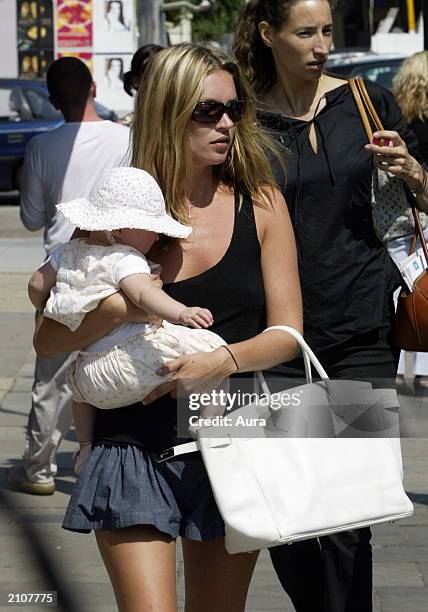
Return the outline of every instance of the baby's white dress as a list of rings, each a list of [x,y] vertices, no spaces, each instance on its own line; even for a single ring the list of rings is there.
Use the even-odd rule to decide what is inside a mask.
[[[165,382],[166,378],[156,374],[156,370],[169,361],[191,353],[212,351],[226,343],[220,336],[206,329],[192,329],[164,321],[160,327],[148,324],[125,323],[79,352],[76,360],[69,369],[67,381],[72,391],[74,400],[89,403],[99,408],[111,409],[139,402],[156,387]],[[56,284],[52,289],[43,315],[67,326],[72,332],[79,327],[85,315],[96,308],[101,300],[118,291],[120,281],[127,276],[138,273],[151,273],[150,264],[140,252],[130,246],[117,244],[107,246],[89,245],[85,239],[76,239],[59,246],[51,255],[49,262],[57,272]]]

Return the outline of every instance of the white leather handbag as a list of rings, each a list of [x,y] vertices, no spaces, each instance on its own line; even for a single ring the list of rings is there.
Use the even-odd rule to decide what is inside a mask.
[[[254,402],[231,413],[235,419],[259,418],[267,415],[266,425],[261,425],[257,433],[235,435],[228,427],[201,427],[197,433],[197,444],[201,452],[219,510],[225,522],[227,552],[232,553],[245,552],[405,518],[412,515],[413,507],[403,488],[401,449],[394,423],[382,424],[383,431],[374,435],[364,434],[364,416],[369,405],[386,404],[386,413],[398,416],[397,411],[391,410],[391,390],[376,390],[368,383],[341,380],[337,389],[303,338],[296,330],[285,326],[276,326],[266,330],[281,330],[294,336],[302,349],[306,372],[306,385],[284,392],[290,395],[294,392],[307,399],[298,406],[276,410]],[[348,424],[338,418],[348,396],[352,419]],[[264,394],[270,394],[263,375],[259,373],[260,388]],[[322,419],[313,430],[312,421],[318,405]],[[312,383],[311,363],[322,380]],[[335,409],[333,397],[340,398]]]

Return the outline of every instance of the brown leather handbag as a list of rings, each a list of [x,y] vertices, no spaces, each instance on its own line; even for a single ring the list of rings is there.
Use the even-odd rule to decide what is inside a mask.
[[[413,292],[402,291],[398,300],[395,322],[395,339],[397,346],[404,350],[419,352],[428,352],[428,272],[426,269],[415,281],[413,287]],[[417,210],[413,205],[412,210],[415,226],[415,233],[409,253],[410,254],[414,251],[417,241],[416,239],[419,238],[427,263],[428,261],[428,250]]]

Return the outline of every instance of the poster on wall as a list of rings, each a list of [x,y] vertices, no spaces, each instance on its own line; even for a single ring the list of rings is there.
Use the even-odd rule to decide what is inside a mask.
[[[31,78],[44,77],[48,67],[53,59],[53,49],[54,45],[53,26],[52,3],[48,0],[42,0],[38,2],[22,0],[18,0],[16,5],[17,7],[17,32],[18,66],[19,76],[22,78]]]
[[[18,48],[21,51],[33,50],[40,47],[53,50],[53,30],[52,7],[51,3],[47,1],[41,2],[29,2],[24,0],[18,0],[17,5]]]
[[[93,54],[88,52],[63,51],[57,54],[57,58],[66,57],[74,57],[79,59],[83,61],[87,66],[93,75]]]
[[[102,103],[118,112],[127,112],[133,108],[133,99],[123,90],[123,74],[130,69],[130,62],[133,54],[107,54],[103,55],[94,55],[94,79],[97,85],[97,97]]]
[[[92,47],[93,39],[93,29],[92,0],[56,0],[57,41],[57,48],[69,48]]]
[[[54,55],[53,50],[42,50],[34,52],[30,51],[18,52],[18,69],[19,77],[29,79],[44,78],[50,65],[54,59]]]
[[[134,38],[135,24],[133,0],[97,0],[94,6],[94,22],[95,26],[94,39],[94,48],[95,52],[103,52],[107,53],[118,52],[124,53],[133,51],[134,47]]]

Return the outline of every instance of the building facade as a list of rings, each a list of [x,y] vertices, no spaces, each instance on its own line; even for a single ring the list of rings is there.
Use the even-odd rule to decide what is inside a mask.
[[[0,75],[4,77],[37,78],[44,78],[50,64],[54,59],[64,56],[75,56],[85,61],[92,73],[97,84],[98,99],[111,108],[118,111],[128,111],[132,106],[132,99],[123,91],[123,75],[129,68],[132,55],[137,45],[134,0],[0,0],[0,52],[2,59]]]

